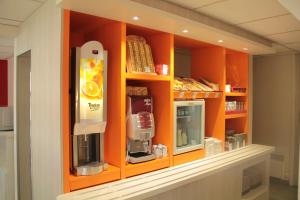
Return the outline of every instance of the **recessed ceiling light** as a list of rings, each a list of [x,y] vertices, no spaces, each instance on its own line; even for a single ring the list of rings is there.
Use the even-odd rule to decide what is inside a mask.
[[[187,33],[190,32],[186,29],[183,29],[182,31],[183,33]]]
[[[139,16],[133,16],[132,19],[136,21],[138,21],[140,19]]]
[[[243,48],[243,50],[248,51],[248,48]]]
[[[223,43],[223,40],[221,39],[217,41],[220,43]]]

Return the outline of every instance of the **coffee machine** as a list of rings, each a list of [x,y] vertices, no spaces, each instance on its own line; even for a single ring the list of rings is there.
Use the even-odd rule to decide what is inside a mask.
[[[90,41],[79,47],[71,48],[70,82],[70,99],[71,121],[72,140],[71,140],[73,156],[72,157],[72,171],[74,175],[81,176],[93,175],[101,172],[108,165],[104,163],[104,134],[106,126],[106,104],[107,97],[106,93],[107,52],[103,50],[102,44],[96,41]]]
[[[148,161],[156,158],[152,151],[152,139],[154,136],[155,130],[153,113],[152,112],[152,98],[149,96],[127,96],[127,121],[126,125],[127,129],[127,159],[129,163],[138,163]]]

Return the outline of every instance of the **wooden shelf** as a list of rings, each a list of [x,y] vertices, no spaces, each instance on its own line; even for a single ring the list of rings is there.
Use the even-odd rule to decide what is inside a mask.
[[[126,73],[126,79],[129,80],[136,80],[153,81],[170,81],[171,79],[169,75],[158,75],[154,74],[140,73]]]
[[[235,97],[243,97],[247,96],[247,93],[235,92],[231,92],[229,93],[225,93],[226,96]]]
[[[108,166],[108,170],[106,170],[96,175],[90,176],[80,176],[70,175],[69,182],[70,180],[70,190],[72,191],[97,185],[117,180],[121,179],[120,178],[120,169],[114,166],[110,165]]]
[[[223,92],[213,92],[191,91],[175,91],[173,92],[174,96],[174,99],[178,100],[195,99],[212,98],[218,98],[222,97]]]
[[[247,115],[247,112],[244,112],[240,113],[226,113],[225,115],[225,119],[229,119],[240,118],[247,117],[248,113]]]
[[[125,167],[125,177],[129,177],[145,173],[153,171],[160,169],[169,167],[170,166],[170,162],[169,157],[164,157],[164,158],[152,160],[147,162],[140,163],[134,164],[127,164]]]

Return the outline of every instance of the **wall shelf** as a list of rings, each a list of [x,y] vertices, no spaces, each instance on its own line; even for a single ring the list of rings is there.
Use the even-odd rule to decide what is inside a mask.
[[[247,112],[242,112],[244,113],[231,113],[225,114],[225,119],[230,119],[239,118],[243,118],[247,117],[248,113],[247,115]]]
[[[107,170],[104,171],[96,175],[90,176],[80,176],[70,175],[70,179],[69,177],[70,183],[70,187],[71,191],[77,190],[79,189],[88,187],[105,183],[117,180],[121,179],[120,178],[120,169],[114,166],[110,165],[109,165]]]
[[[170,81],[170,76],[166,75],[147,74],[145,73],[126,73],[126,79],[129,80],[135,80],[152,81]]]
[[[224,92],[212,92],[194,91],[175,91],[173,92],[174,96],[174,99],[178,100],[195,99],[213,98],[221,98],[223,93]]]
[[[164,158],[152,160],[151,161],[134,164],[127,164],[125,167],[125,176],[128,177],[129,177],[145,173],[153,171],[160,169],[169,167],[170,165],[170,161],[169,157],[164,157]]]
[[[233,92],[227,93],[226,91],[225,95],[229,97],[243,97],[247,96],[247,93]]]

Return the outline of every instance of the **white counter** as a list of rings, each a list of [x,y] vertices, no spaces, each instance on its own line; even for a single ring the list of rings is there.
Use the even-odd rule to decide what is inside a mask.
[[[97,200],[136,199],[148,199],[154,200],[158,199],[169,200],[180,199],[189,200],[197,199],[206,200],[227,200],[244,199],[241,194],[242,176],[243,170],[258,163],[262,163],[265,178],[263,186],[259,188],[262,195],[266,195],[264,199],[268,197],[269,175],[269,161],[271,152],[275,150],[273,147],[258,145],[249,145],[249,146],[228,152],[221,153],[217,155],[192,162],[178,166],[160,170],[142,175],[110,183],[85,189],[57,196],[57,200]],[[247,199],[251,199],[251,193],[247,195]],[[260,198],[254,193],[255,199]]]

